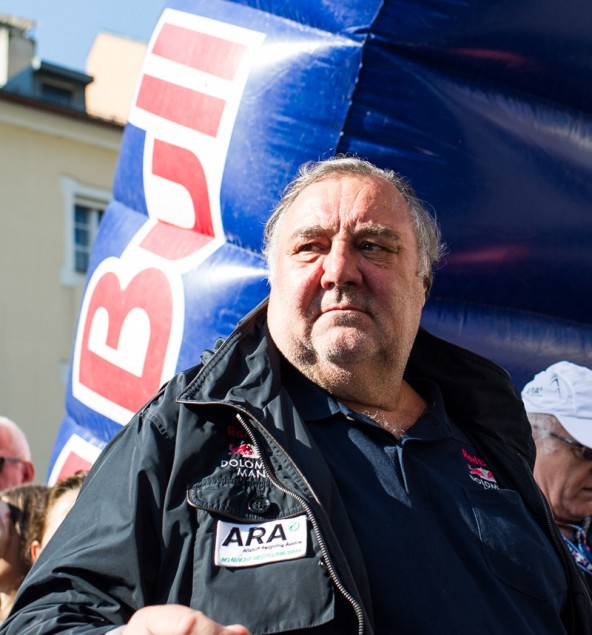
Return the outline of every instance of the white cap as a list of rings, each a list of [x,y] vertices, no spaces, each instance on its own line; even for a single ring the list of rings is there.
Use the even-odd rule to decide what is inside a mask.
[[[522,397],[527,413],[535,413],[550,414],[556,417],[565,430],[576,440],[587,447],[592,447],[592,370],[566,361],[561,361],[550,366],[545,370],[537,374],[524,388],[522,392]]]

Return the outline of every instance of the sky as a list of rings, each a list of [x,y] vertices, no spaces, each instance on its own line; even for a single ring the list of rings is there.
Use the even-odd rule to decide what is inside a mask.
[[[37,55],[41,60],[85,72],[86,59],[96,35],[101,31],[147,42],[165,4],[165,0],[0,0],[0,14],[7,14],[36,21],[36,25],[30,34],[37,42]]]

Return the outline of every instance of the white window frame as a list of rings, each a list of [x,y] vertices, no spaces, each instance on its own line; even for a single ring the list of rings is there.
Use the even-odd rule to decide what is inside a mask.
[[[64,203],[64,232],[65,244],[64,261],[60,273],[60,282],[66,286],[83,285],[86,279],[86,273],[76,272],[75,263],[74,222],[76,205],[83,205],[105,210],[112,198],[112,192],[105,189],[87,185],[70,176],[61,176],[60,182]]]

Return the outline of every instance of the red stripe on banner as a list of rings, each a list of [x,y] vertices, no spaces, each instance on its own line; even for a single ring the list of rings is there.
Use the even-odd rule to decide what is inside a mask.
[[[155,139],[152,166],[152,173],[167,180],[178,184],[188,192],[192,202],[194,222],[192,231],[214,237],[214,229],[210,206],[207,180],[202,164],[194,153],[184,148]]]
[[[70,452],[65,460],[63,465],[59,473],[56,478],[56,482],[62,480],[62,479],[75,474],[79,471],[88,471],[92,467],[92,463],[78,455],[74,452]]]
[[[153,47],[152,53],[170,60],[227,80],[233,80],[247,46],[218,37],[170,24],[165,24],[162,28]]]
[[[162,80],[149,75],[143,75],[136,103],[138,107],[177,124],[193,129],[213,137],[217,135],[218,129],[225,105],[225,100],[215,97]]]
[[[184,229],[161,222],[158,222],[148,233],[140,244],[141,247],[156,254],[173,261],[187,257],[195,253],[213,240],[211,236],[203,235],[188,229]]]

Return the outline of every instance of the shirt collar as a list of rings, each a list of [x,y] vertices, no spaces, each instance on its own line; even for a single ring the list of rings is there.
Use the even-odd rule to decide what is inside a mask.
[[[347,407],[302,374],[291,364],[282,357],[282,375],[285,380],[284,385],[288,391],[297,409],[304,421],[313,422],[324,420],[340,413],[355,420],[379,427],[376,423],[367,417]],[[438,386],[430,380],[415,380],[412,387],[422,395],[428,406],[416,423],[404,434],[403,439],[424,438],[439,438],[451,436],[451,427],[444,406],[443,398]]]
[[[339,403],[330,394],[310,380],[301,373],[290,363],[286,359],[282,357],[282,383],[287,390],[295,405],[297,410],[304,421],[316,421],[328,418],[342,411]]]

